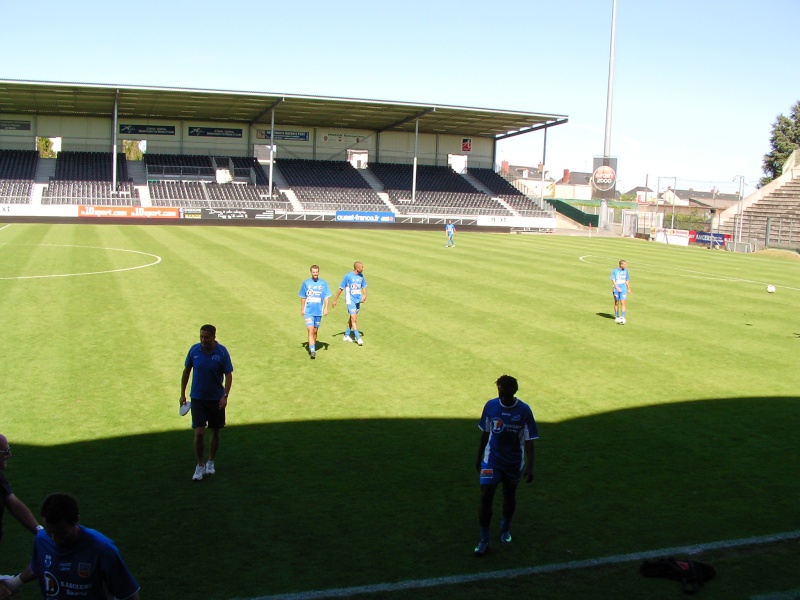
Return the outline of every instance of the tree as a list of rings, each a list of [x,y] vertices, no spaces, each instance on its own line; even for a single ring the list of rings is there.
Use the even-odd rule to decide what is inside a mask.
[[[56,158],[57,154],[53,149],[53,143],[51,139],[46,137],[36,137],[37,148],[39,152],[40,158]]]
[[[800,100],[791,107],[789,117],[780,114],[773,125],[770,137],[771,151],[764,155],[762,166],[765,175],[760,182],[761,187],[781,175],[782,166],[791,153],[800,147]]]
[[[139,141],[133,140],[123,140],[122,144],[124,152],[126,156],[126,160],[133,160],[135,161],[142,160],[143,154],[141,150],[139,145]]]

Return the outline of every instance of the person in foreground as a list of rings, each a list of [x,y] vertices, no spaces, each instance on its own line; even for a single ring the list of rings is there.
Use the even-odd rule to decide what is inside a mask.
[[[311,277],[303,281],[299,293],[301,300],[301,308],[300,312],[304,319],[308,335],[308,349],[311,360],[316,358],[316,344],[319,328],[321,324],[322,317],[328,314],[328,304],[331,294],[327,281],[319,279],[320,267],[313,264],[310,268]]]
[[[126,566],[115,544],[101,532],[79,525],[79,507],[76,499],[69,494],[55,493],[46,497],[40,509],[44,531],[39,531],[35,539],[31,562],[18,576],[0,581],[0,598],[8,598],[21,590],[24,584],[38,580],[43,600],[64,600],[78,598],[89,600],[107,600],[112,597],[121,600],[138,600],[140,587]]]
[[[14,493],[10,484],[2,472],[7,468],[8,459],[12,456],[11,448],[5,435],[0,434],[0,540],[2,540],[3,528],[3,516],[6,509],[20,524],[34,534],[41,528],[30,510]]]
[[[510,529],[516,506],[516,490],[522,475],[528,484],[534,480],[534,440],[538,438],[538,430],[531,408],[525,403],[515,397],[518,387],[517,379],[508,375],[503,375],[496,380],[498,396],[485,404],[479,425],[482,432],[479,443],[476,468],[479,473],[480,489],[479,523],[480,527],[480,539],[473,553],[480,558],[490,550],[492,506],[497,487],[502,483],[503,495],[503,514],[500,526],[500,542],[509,544],[512,539]]]
[[[627,296],[631,293],[630,278],[627,268],[627,264],[625,260],[619,260],[619,267],[614,269],[611,274],[611,279],[613,283],[613,288],[612,292],[614,300],[615,323],[620,324],[626,324],[626,304]]]
[[[361,334],[358,328],[357,316],[362,303],[367,301],[367,283],[363,274],[364,266],[362,262],[356,261],[353,266],[353,271],[346,274],[343,279],[338,289],[333,302],[334,309],[343,290],[345,291],[345,300],[349,316],[348,323],[344,332],[343,341],[348,342],[352,342],[351,331],[355,337],[355,341],[359,346],[363,346],[363,342]]]
[[[233,365],[227,348],[216,341],[216,329],[213,325],[205,324],[200,328],[200,342],[191,347],[186,357],[181,379],[180,405],[186,405],[186,389],[190,375],[194,371],[190,393],[191,403],[192,427],[194,431],[194,446],[197,462],[192,479],[196,481],[202,480],[205,475],[215,474],[215,458],[220,446],[220,429],[226,425],[226,409],[232,384]],[[211,429],[208,460],[204,463],[206,426]]]

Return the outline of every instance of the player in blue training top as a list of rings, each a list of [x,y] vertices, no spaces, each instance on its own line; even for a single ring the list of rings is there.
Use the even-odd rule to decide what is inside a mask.
[[[202,480],[204,475],[211,475],[215,473],[215,457],[220,447],[220,429],[226,425],[226,409],[232,384],[233,365],[227,348],[216,341],[216,329],[213,325],[205,324],[200,328],[200,343],[194,344],[187,354],[181,380],[180,406],[186,404],[186,389],[190,375],[194,370],[190,392],[191,404],[192,426],[194,433],[194,445],[197,462],[192,479],[196,481]],[[206,426],[211,429],[209,444],[208,460],[204,463]]]
[[[613,283],[613,290],[612,290],[614,301],[615,323],[622,324],[626,324],[626,303],[627,297],[631,292],[630,277],[627,268],[627,264],[625,260],[619,260],[619,267],[614,269],[611,274],[611,279]]]
[[[364,266],[362,262],[356,261],[353,266],[353,271],[346,274],[341,283],[333,302],[333,307],[335,308],[340,295],[344,289],[345,293],[345,300],[349,315],[348,323],[344,332],[343,341],[352,343],[351,330],[356,341],[359,346],[363,346],[363,340],[360,332],[358,328],[357,317],[361,304],[367,300],[367,283],[363,274]]]
[[[454,238],[456,231],[455,226],[450,219],[447,221],[446,228],[447,241],[445,247],[455,246]]]
[[[139,600],[139,586],[125,564],[115,544],[102,533],[79,524],[79,510],[77,500],[70,494],[49,494],[40,509],[44,531],[39,531],[35,539],[31,563],[17,576],[0,582],[0,586],[5,585],[12,593],[20,590],[24,584],[38,579],[42,597],[48,600],[71,600],[78,598],[85,600],[106,600],[111,597],[121,600]]]
[[[473,552],[477,557],[483,556],[490,549],[492,506],[497,486],[503,484],[503,515],[500,526],[500,539],[502,543],[511,543],[510,528],[516,505],[516,490],[522,474],[529,484],[534,478],[534,440],[538,438],[538,430],[531,408],[515,396],[518,389],[517,379],[508,375],[503,375],[496,380],[498,397],[487,402],[483,410],[479,426],[482,432],[479,445],[476,467],[480,475],[480,505],[479,512],[480,540]]]
[[[304,318],[308,333],[308,348],[311,360],[316,358],[316,341],[322,317],[328,314],[328,304],[331,293],[326,281],[319,279],[319,266],[313,264],[310,268],[311,278],[307,279],[302,283],[299,294],[301,298],[301,314]]]

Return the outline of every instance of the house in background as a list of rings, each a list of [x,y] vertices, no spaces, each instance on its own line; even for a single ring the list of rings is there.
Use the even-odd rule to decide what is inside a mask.
[[[571,172],[567,169],[564,169],[562,178],[554,184],[554,192],[551,197],[567,200],[591,200],[592,196],[591,181],[592,174],[584,172]]]
[[[502,161],[500,168],[500,174],[512,182],[524,193],[533,197],[552,197],[554,181],[547,170],[544,170],[544,192],[542,195],[542,167],[541,163],[536,167],[521,165],[511,165],[506,161]]]
[[[656,204],[657,196],[656,192],[645,186],[638,186],[624,193],[625,196],[634,197],[639,204]]]

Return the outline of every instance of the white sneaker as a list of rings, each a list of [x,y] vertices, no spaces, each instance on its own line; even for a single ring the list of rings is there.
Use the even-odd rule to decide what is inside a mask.
[[[356,341],[359,346],[363,346],[363,340],[362,338],[358,338]]]
[[[214,461],[208,461],[206,462],[204,472],[207,475],[211,475],[215,474],[215,466]]]
[[[621,322],[621,318],[619,317],[615,317],[615,323],[620,324]]]
[[[351,342],[353,341],[351,337],[347,335],[344,335],[343,337],[343,341],[347,342]]]
[[[199,481],[203,479],[204,473],[205,470],[203,465],[197,465],[194,474],[192,478],[192,480],[197,481]]]

